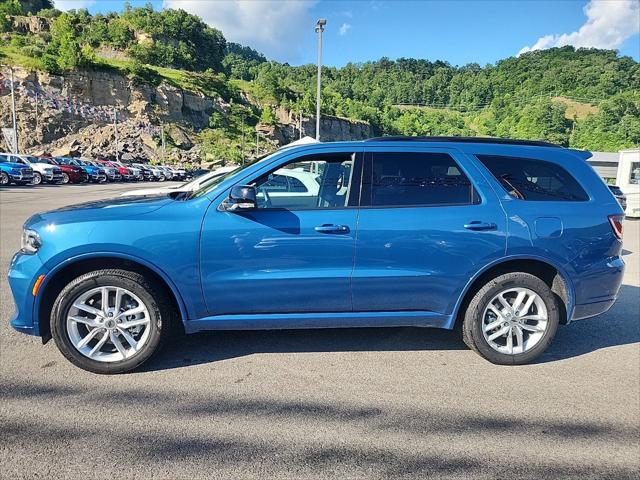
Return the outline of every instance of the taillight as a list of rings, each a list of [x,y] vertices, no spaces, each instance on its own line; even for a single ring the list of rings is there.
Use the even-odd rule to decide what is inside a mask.
[[[608,219],[611,225],[613,231],[615,235],[619,240],[623,240],[623,225],[624,215],[617,214],[613,215],[608,215]]]

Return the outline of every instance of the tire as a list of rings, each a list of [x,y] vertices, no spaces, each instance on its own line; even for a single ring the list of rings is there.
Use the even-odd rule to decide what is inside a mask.
[[[33,185],[41,185],[42,183],[42,177],[40,173],[38,172],[34,172],[34,174],[32,182]]]
[[[0,185],[5,186],[9,185],[10,184],[10,180],[8,174],[4,172],[0,172]]]
[[[62,173],[62,179],[61,183],[64,184],[68,184],[70,181],[69,175],[65,173]]]
[[[140,366],[160,350],[167,337],[171,327],[172,308],[163,289],[139,273],[123,270],[109,269],[90,272],[71,281],[60,293],[54,303],[50,318],[51,333],[60,352],[73,364],[87,371],[102,374],[115,374],[128,372]],[[84,304],[83,297],[96,298],[103,298],[100,291],[105,287],[127,291],[121,299],[137,302],[133,304],[125,304],[127,308],[145,307],[146,311],[137,315],[145,315],[141,320],[131,320],[131,316],[121,318],[114,312],[103,317],[77,309],[74,304]],[[124,328],[132,339],[142,344],[137,351],[131,347],[116,322],[121,323],[141,322],[144,318],[148,318],[148,323],[139,327]],[[79,345],[93,330],[97,331],[85,345]],[[115,294],[107,297],[108,306],[116,303]],[[76,322],[67,318],[71,313],[74,319],[84,315],[83,322]],[[101,307],[95,311],[102,310],[102,299],[97,303],[90,303]],[[84,324],[88,320],[96,324],[90,327]],[[110,337],[111,333],[115,334],[117,341],[113,342]],[[95,349],[98,348],[92,359],[88,355]],[[117,343],[126,351],[124,355],[121,349],[116,347]],[[96,345],[106,337],[101,347]]]
[[[560,315],[556,298],[547,284],[536,276],[522,272],[513,272],[502,275],[491,280],[476,293],[470,302],[465,313],[462,327],[463,341],[474,351],[492,363],[502,365],[520,365],[529,363],[544,353],[553,340],[559,323]],[[511,307],[517,303],[514,297],[524,290],[525,300],[520,304],[524,309],[532,295],[526,292],[533,292],[537,297],[525,312],[500,306],[499,298],[495,304],[491,302],[502,294]],[[483,332],[488,326],[497,323],[497,325],[487,332]],[[501,317],[494,313],[496,304]],[[489,340],[494,335],[498,335],[502,331],[508,332]],[[511,337],[511,353],[509,353],[509,337]],[[528,329],[537,329],[534,333]],[[500,345],[503,340],[506,345]],[[519,330],[520,336],[516,336]],[[541,319],[546,316],[546,320]]]

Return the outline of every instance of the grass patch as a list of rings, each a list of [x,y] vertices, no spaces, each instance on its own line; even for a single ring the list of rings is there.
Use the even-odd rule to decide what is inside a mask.
[[[0,45],[0,61],[5,64],[22,67],[31,70],[37,69],[38,70],[43,70],[43,65],[41,59],[24,54],[19,47],[8,45]]]
[[[599,110],[597,106],[587,103],[579,102],[572,99],[560,96],[552,97],[552,101],[566,105],[565,118],[572,120],[576,118],[579,120],[583,119],[589,115],[597,113]]]

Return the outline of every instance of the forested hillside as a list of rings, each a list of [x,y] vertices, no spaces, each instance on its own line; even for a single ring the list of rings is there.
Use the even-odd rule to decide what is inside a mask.
[[[434,135],[481,135],[546,140],[579,148],[613,151],[640,144],[640,64],[629,57],[621,57],[613,51],[565,47],[528,53],[483,66],[476,64],[453,66],[446,62],[415,59],[380,60],[323,69],[323,113],[368,121],[377,134]],[[205,92],[214,91],[237,104],[226,116],[215,112],[210,120],[210,130],[203,135],[212,149],[260,122],[275,122],[273,109],[278,106],[309,115],[315,111],[315,65],[292,66],[270,61],[251,48],[227,42],[221,32],[207,25],[199,18],[180,10],[155,11],[151,8],[125,8],[124,13],[92,16],[85,10],[63,13],[49,8],[38,11],[39,28],[20,28],[19,17],[27,14],[17,0],[8,0],[0,6],[0,61],[52,72],[62,72],[80,68],[97,69],[115,69],[143,82],[157,82],[163,79],[179,84],[186,84]],[[250,99],[251,107],[241,107],[245,99]]]

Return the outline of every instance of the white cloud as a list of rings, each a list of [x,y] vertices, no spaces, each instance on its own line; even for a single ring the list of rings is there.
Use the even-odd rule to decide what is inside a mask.
[[[302,2],[291,0],[266,0],[262,1],[240,0],[220,0],[215,2],[192,0],[164,0],[164,7],[168,8],[183,9],[188,12],[199,16],[209,25],[222,31],[227,40],[244,44],[266,54],[268,58],[285,61],[292,61],[299,56],[301,46],[305,37],[313,36],[315,23],[308,13],[316,2]]]
[[[97,2],[94,0],[54,0],[54,5],[57,9],[62,11],[66,11],[74,9],[78,9],[87,8],[95,4]]]
[[[339,34],[342,36],[346,35],[351,28],[352,27],[351,25],[347,23],[343,23],[340,27],[339,30]]]
[[[636,0],[592,0],[583,8],[588,20],[577,31],[570,33],[546,35],[538,39],[536,43],[531,46],[526,46],[519,51],[518,55],[535,50],[572,45],[576,47],[591,47],[607,49],[615,49],[621,46],[625,40],[640,31],[640,2]]]

